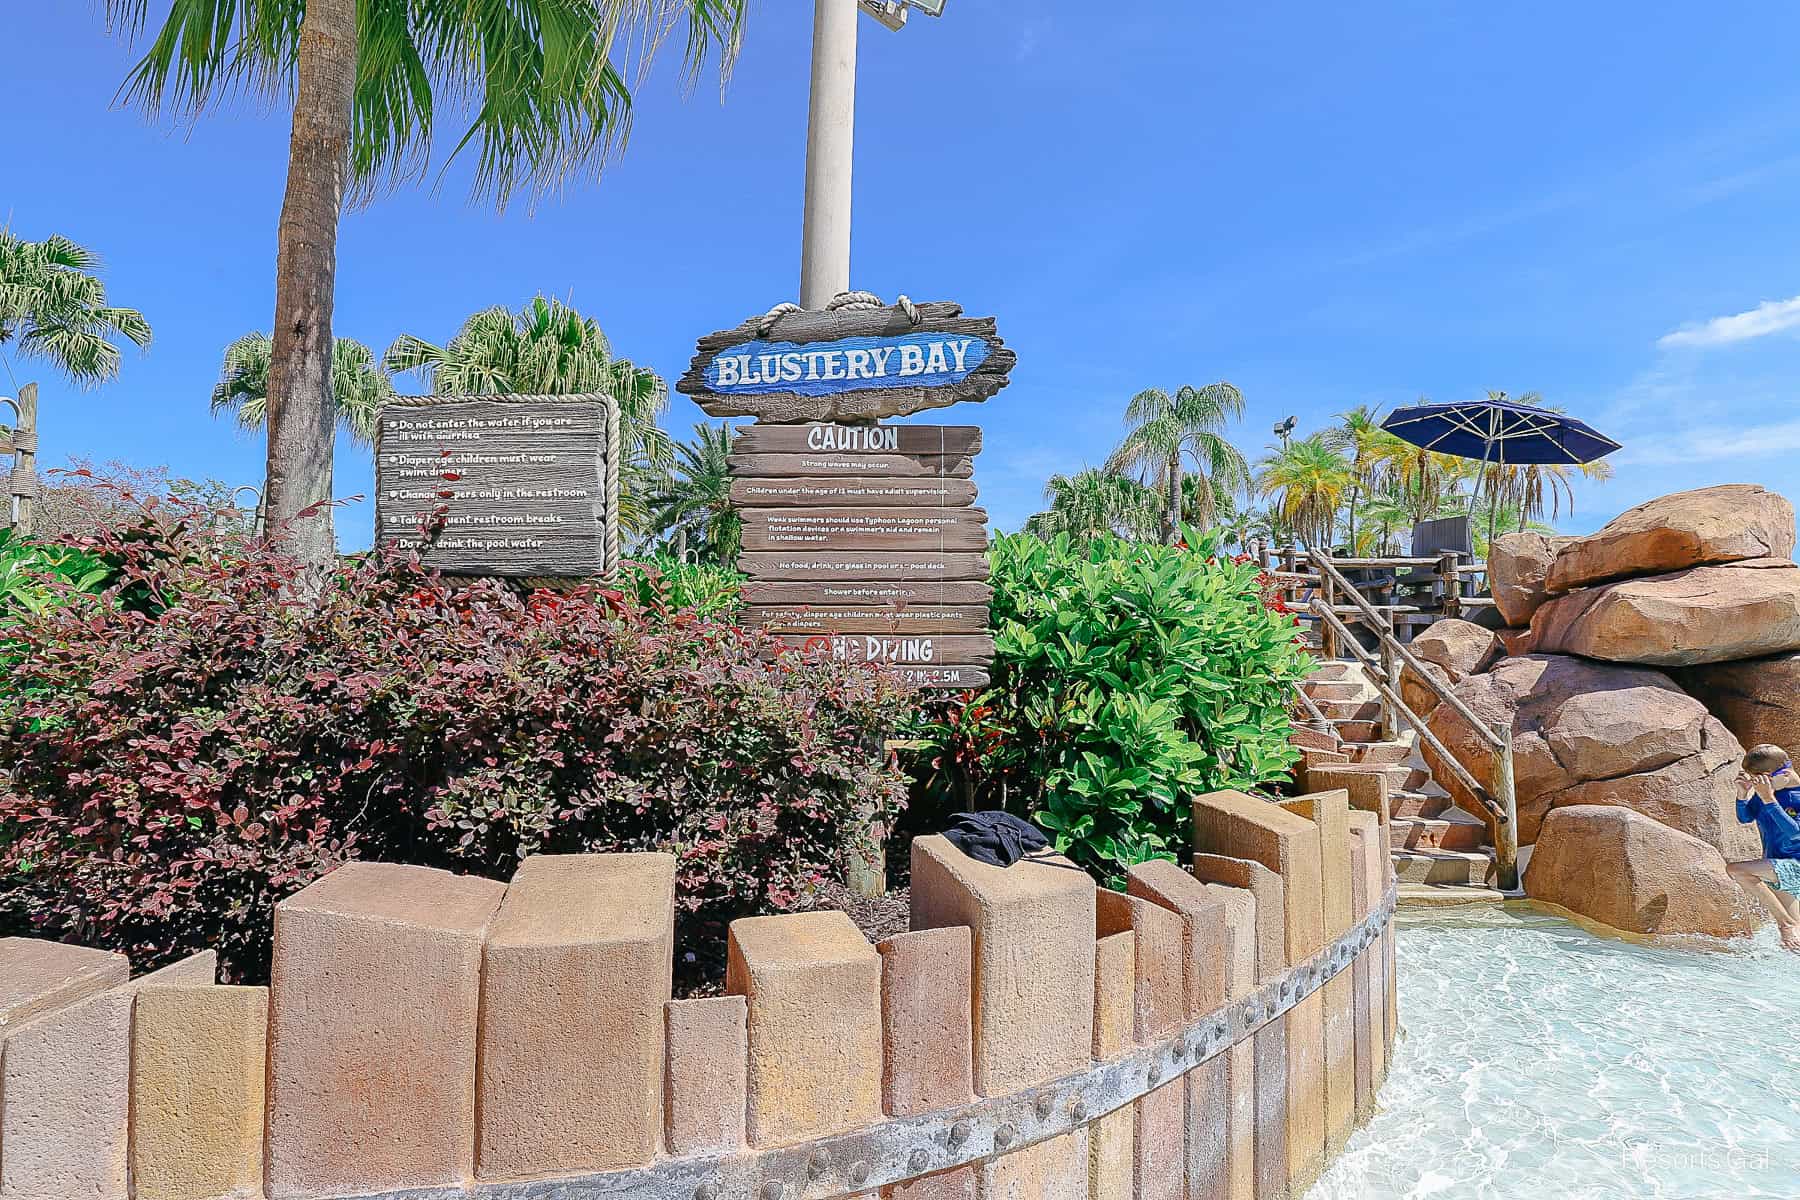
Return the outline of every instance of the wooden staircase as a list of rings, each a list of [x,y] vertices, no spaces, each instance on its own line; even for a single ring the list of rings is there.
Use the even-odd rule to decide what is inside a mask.
[[[1496,889],[1496,854],[1485,820],[1456,806],[1448,792],[1434,780],[1410,729],[1383,737],[1381,695],[1353,660],[1324,660],[1301,687],[1308,729],[1295,735],[1304,753],[1296,782],[1312,791],[1308,775],[1316,768],[1328,774],[1331,767],[1344,765],[1358,768],[1358,774],[1378,774],[1385,780],[1391,853],[1404,904],[1492,901],[1503,897]]]

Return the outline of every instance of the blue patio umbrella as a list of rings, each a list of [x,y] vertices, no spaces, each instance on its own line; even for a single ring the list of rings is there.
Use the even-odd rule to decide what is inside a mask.
[[[1382,428],[1407,442],[1427,450],[1502,465],[1578,465],[1594,462],[1622,446],[1579,419],[1542,407],[1516,401],[1492,398],[1472,401],[1423,404],[1398,409],[1382,422]],[[1490,540],[1493,535],[1493,506],[1490,502]]]

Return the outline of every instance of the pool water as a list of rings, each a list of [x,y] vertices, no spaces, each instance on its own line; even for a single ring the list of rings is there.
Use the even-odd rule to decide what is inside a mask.
[[[1779,949],[1772,930],[1735,945],[1702,939],[1650,945],[1598,934],[1525,905],[1401,913],[1397,923],[1401,1035],[1377,1115],[1355,1135],[1306,1200],[1728,1200],[1800,1197],[1800,956]]]

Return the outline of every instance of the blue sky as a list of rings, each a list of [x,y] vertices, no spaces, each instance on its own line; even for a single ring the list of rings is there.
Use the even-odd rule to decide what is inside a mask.
[[[926,418],[986,426],[977,479],[996,523],[1012,528],[1036,508],[1046,475],[1097,463],[1119,437],[1122,405],[1138,388],[1231,379],[1250,402],[1239,445],[1260,453],[1276,420],[1294,413],[1306,429],[1351,406],[1536,390],[1624,442],[1613,483],[1579,491],[1576,532],[1662,491],[1735,480],[1787,487],[1800,440],[1792,383],[1800,364],[1800,76],[1791,67],[1800,9],[1785,5],[1467,4],[1277,5],[951,2],[942,22],[919,19],[898,36],[863,22],[854,284],[886,296],[952,299],[994,316],[1021,358],[1012,386],[991,402]],[[441,341],[474,309],[553,293],[598,317],[621,354],[675,377],[696,338],[795,294],[811,5],[761,2],[723,101],[714,79],[684,90],[671,58],[642,88],[631,146],[601,179],[504,212],[466,201],[466,172],[383,197],[344,222],[336,330],[381,348],[402,331]],[[260,480],[262,445],[206,413],[222,347],[243,331],[268,328],[287,120],[247,102],[186,127],[155,123],[111,103],[133,55],[104,31],[97,1],[8,6],[8,64],[0,83],[0,219],[29,239],[60,232],[102,252],[113,298],[147,313],[157,341],[105,389],[82,393],[15,361],[18,379],[42,379],[42,457],[124,461],[240,483]],[[340,496],[370,490],[368,455],[346,445],[337,459]],[[365,503],[339,516],[345,546],[366,544],[372,519]],[[682,433],[700,414],[678,397],[667,422]]]

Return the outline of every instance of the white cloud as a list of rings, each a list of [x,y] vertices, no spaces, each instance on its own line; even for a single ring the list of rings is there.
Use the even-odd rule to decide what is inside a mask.
[[[1800,296],[1785,300],[1767,301],[1748,311],[1716,318],[1666,334],[1657,342],[1660,347],[1709,347],[1727,345],[1770,335],[1800,327]]]
[[[1755,460],[1800,452],[1800,419],[1782,422],[1751,425],[1725,423],[1691,426],[1662,435],[1628,441],[1625,449],[1618,456],[1619,462],[1637,465],[1675,465],[1736,459]]]

